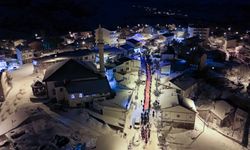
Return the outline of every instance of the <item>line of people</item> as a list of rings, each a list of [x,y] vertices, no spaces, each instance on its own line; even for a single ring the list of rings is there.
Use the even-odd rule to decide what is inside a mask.
[[[145,112],[141,114],[141,126],[142,124],[141,129],[141,136],[144,141],[145,141],[145,144],[147,144],[150,138],[150,134],[151,130],[150,129],[151,125],[149,121],[149,111],[145,111]]]
[[[150,104],[151,90],[151,78],[152,80],[150,68],[149,64],[146,64],[146,73],[147,71],[146,76],[146,86],[144,92],[144,98],[145,96],[144,101],[144,110],[146,110],[150,108]]]

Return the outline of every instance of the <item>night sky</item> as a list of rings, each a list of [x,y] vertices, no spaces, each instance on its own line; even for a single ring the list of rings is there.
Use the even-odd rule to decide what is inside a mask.
[[[228,25],[233,24],[240,28],[245,28],[250,27],[250,1],[244,0],[230,1],[232,0],[118,0],[114,2],[114,0],[37,0],[0,0],[0,30],[1,36],[12,35],[16,36],[33,34],[37,32],[43,32],[47,34],[61,34],[68,31],[93,30],[100,23],[109,28],[113,28],[119,25],[146,23],[150,24],[175,22],[180,23],[185,23],[195,21]],[[185,20],[178,18],[154,17],[146,15],[144,11],[136,8],[132,8],[133,5],[149,6],[158,8],[161,10],[169,10],[167,9],[179,10],[184,13],[189,15],[189,18]]]

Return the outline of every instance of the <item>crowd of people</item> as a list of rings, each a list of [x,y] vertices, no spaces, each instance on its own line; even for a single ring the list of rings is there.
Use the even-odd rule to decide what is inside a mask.
[[[149,116],[150,112],[150,105],[151,107],[150,101],[151,85],[151,81],[152,77],[151,74],[150,65],[148,64],[146,64],[146,81],[145,94],[143,109],[143,113],[141,113],[141,135],[142,139],[146,142],[144,143],[147,144],[149,140],[150,136],[150,128],[151,126],[149,120],[150,114]]]
[[[147,144],[150,137],[150,129],[151,125],[149,121],[149,111],[145,111],[145,112],[141,114],[141,126],[142,124],[141,129],[141,135],[142,139],[146,142],[144,143]]]

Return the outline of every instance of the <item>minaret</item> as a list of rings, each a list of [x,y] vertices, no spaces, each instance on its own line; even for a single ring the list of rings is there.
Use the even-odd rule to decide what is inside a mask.
[[[105,76],[105,72],[104,59],[104,43],[103,34],[103,30],[100,24],[97,32],[97,37],[96,35],[97,39],[97,44],[99,51],[99,59],[100,69],[100,73],[104,76]]]

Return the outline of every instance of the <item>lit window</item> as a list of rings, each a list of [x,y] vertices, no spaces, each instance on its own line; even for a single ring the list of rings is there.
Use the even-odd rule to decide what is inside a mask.
[[[83,94],[81,93],[79,93],[79,98],[82,98],[83,96]]]
[[[75,95],[73,94],[71,94],[71,99],[75,99]]]

